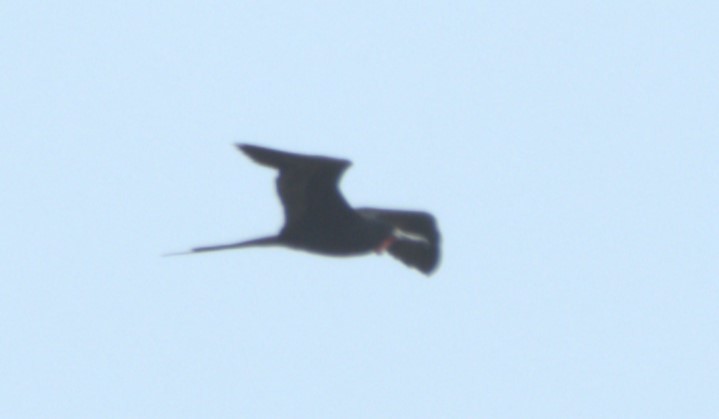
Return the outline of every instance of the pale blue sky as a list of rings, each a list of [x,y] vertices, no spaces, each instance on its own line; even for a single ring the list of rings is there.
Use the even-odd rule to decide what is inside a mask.
[[[714,1],[298,2],[139,2],[5,1],[0,4],[0,180],[3,194],[0,264],[0,412],[2,418],[440,418],[715,418],[719,413],[719,7]],[[387,256],[333,259],[279,249],[262,249],[163,259],[161,253],[273,233],[282,222],[271,171],[252,163],[231,146],[239,141],[354,160],[341,185],[351,204],[429,210],[437,216],[443,235],[443,260],[438,272],[429,279]]]

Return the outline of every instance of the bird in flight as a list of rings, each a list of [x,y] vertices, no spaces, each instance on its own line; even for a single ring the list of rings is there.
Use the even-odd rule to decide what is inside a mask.
[[[237,144],[238,148],[254,161],[280,171],[276,181],[277,192],[284,208],[284,225],[278,234],[229,244],[196,247],[187,252],[173,254],[186,254],[260,246],[282,246],[328,256],[347,256],[367,254],[373,251],[379,254],[386,251],[396,258],[427,275],[432,273],[438,265],[440,236],[433,216],[427,212],[368,208],[351,208],[339,190],[338,183],[342,174],[351,164],[349,160],[320,156],[313,156],[280,151],[253,145]]]

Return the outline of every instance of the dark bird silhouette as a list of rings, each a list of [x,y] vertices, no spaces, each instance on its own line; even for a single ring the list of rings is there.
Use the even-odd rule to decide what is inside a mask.
[[[374,251],[379,254],[385,250],[409,266],[429,275],[438,265],[440,236],[433,216],[427,212],[392,210],[369,208],[352,209],[338,189],[339,178],[351,163],[347,160],[320,156],[311,156],[280,151],[252,145],[238,144],[238,148],[257,163],[277,169],[279,173],[276,182],[277,191],[284,209],[285,223],[279,234],[230,244],[199,247],[183,254],[233,249],[255,246],[279,245],[324,255],[337,256],[361,255]]]

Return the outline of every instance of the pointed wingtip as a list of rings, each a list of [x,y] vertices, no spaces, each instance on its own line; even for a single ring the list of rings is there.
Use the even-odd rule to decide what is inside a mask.
[[[163,257],[179,256],[186,255],[190,255],[196,253],[193,251],[185,251],[181,252],[175,252],[167,253],[160,255]]]
[[[252,145],[243,143],[235,143],[234,145],[237,150],[239,151],[247,154],[247,149],[253,147]]]

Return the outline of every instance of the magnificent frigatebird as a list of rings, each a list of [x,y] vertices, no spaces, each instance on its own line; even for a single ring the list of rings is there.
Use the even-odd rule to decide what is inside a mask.
[[[186,253],[204,252],[258,246],[279,245],[324,255],[339,256],[361,255],[374,251],[379,254],[385,250],[409,266],[429,275],[438,265],[440,236],[433,216],[427,212],[378,209],[374,208],[351,208],[338,189],[339,178],[351,163],[347,160],[329,157],[305,155],[275,150],[254,145],[238,144],[238,148],[257,163],[280,170],[276,182],[277,191],[284,209],[285,223],[279,234],[230,244],[197,247]]]

